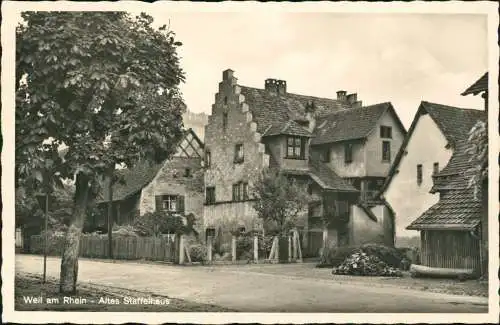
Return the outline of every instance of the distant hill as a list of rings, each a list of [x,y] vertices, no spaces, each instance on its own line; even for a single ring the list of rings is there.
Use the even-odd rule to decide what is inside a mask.
[[[420,247],[420,237],[418,236],[414,236],[410,237],[404,236],[398,237],[400,236],[396,236],[395,245],[397,247],[409,247],[407,248],[414,247]]]

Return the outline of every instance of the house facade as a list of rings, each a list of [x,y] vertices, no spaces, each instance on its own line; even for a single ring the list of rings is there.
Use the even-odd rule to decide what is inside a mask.
[[[287,91],[286,80],[266,79],[263,90],[239,85],[232,70],[225,70],[205,131],[205,194],[204,221],[207,234],[229,227],[249,230],[260,229],[264,226],[253,208],[251,189],[265,168],[274,168],[295,179],[307,189],[311,198],[309,206],[305,207],[299,223],[304,249],[314,253],[326,244],[335,246],[375,240],[392,242],[393,230],[390,212],[379,210],[367,201],[369,189],[380,187],[394,157],[393,152],[397,152],[406,132],[390,103],[363,107],[356,94],[348,94],[344,91],[338,91],[336,100],[293,94]],[[324,213],[336,220],[325,228],[321,222]],[[346,151],[350,158],[345,157]]]
[[[114,184],[112,192],[113,202],[113,211],[112,222],[119,225],[133,224],[137,216],[150,212],[161,210],[175,212],[183,215],[192,214],[196,217],[195,227],[197,231],[201,231],[203,227],[203,208],[204,198],[203,175],[203,165],[204,145],[193,130],[188,129],[178,145],[176,152],[171,158],[160,164],[152,166],[147,164],[140,164],[130,169],[123,169],[118,171],[125,182]],[[102,199],[98,202],[103,211],[107,211],[107,205],[109,201],[109,192],[108,185],[104,184],[103,188]],[[97,226],[102,226],[106,229],[107,219],[107,212],[104,212],[104,217],[92,222]]]
[[[381,191],[381,197],[395,213],[395,224],[398,237],[410,237],[419,236],[418,232],[413,229],[407,229],[407,226],[439,200],[439,194],[431,191],[433,185],[433,175],[437,174],[449,161],[453,154],[457,142],[467,137],[468,132],[477,121],[484,117],[484,112],[472,109],[466,109],[422,101],[419,107],[404,141],[389,171],[389,175],[384,184]]]

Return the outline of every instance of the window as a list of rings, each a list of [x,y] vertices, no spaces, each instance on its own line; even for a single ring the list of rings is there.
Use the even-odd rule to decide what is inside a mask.
[[[228,99],[226,95],[224,98],[224,104],[227,105],[228,101]]]
[[[437,162],[436,161],[433,165],[433,174],[436,175],[439,171],[439,163]]]
[[[249,196],[248,191],[248,183],[244,182],[243,184],[242,182],[242,192],[243,200],[248,200]]]
[[[205,153],[205,163],[207,168],[210,167],[211,163],[211,154],[210,150],[207,150]]]
[[[216,202],[215,191],[215,187],[207,187],[206,190],[206,203],[207,205],[211,204],[215,204]]]
[[[311,184],[309,184],[307,190],[308,194],[311,195],[313,194],[313,185]]]
[[[353,145],[350,143],[346,143],[344,146],[344,159],[346,164],[351,163],[353,160]]]
[[[391,158],[391,153],[390,142],[388,141],[383,141],[382,144],[382,161],[386,162],[390,162]]]
[[[156,210],[159,211],[178,212],[183,213],[184,211],[184,196],[174,195],[158,195],[160,196],[156,196]]]
[[[235,201],[239,201],[241,200],[240,193],[240,183],[236,183],[238,184],[233,184],[232,191],[232,200]]]
[[[392,138],[392,127],[384,126],[380,126],[380,137],[383,138]]]
[[[305,153],[305,139],[298,137],[288,137],[287,140],[287,154],[286,158],[297,159],[304,159]]]
[[[328,148],[325,148],[323,154],[323,162],[327,163],[331,161],[330,160],[331,152],[329,146]]]
[[[192,176],[191,171],[191,169],[190,168],[186,168],[185,170],[184,177],[190,177]]]
[[[244,182],[240,182],[233,184],[232,191],[232,200],[236,202],[241,201],[247,200],[248,198],[248,183]]]
[[[417,185],[421,185],[422,181],[423,177],[422,179],[423,173],[423,168],[422,164],[418,164],[417,167]]]
[[[234,159],[234,163],[242,163],[244,160],[244,155],[243,144],[236,144],[235,146]]]
[[[228,114],[229,113],[225,112],[223,114],[223,129],[226,130],[228,122]]]

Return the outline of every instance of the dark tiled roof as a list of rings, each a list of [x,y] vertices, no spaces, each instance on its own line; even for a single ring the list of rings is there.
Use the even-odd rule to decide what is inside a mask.
[[[485,74],[472,85],[464,91],[461,95],[465,96],[471,94],[476,95],[484,91],[488,91],[488,72],[485,73]]]
[[[290,120],[284,124],[273,124],[264,132],[263,136],[284,135],[290,135],[299,136],[310,137],[313,135],[308,130],[301,126],[293,120]]]
[[[476,124],[478,120],[486,121],[487,115],[484,110],[458,108],[456,107],[422,101],[421,105],[431,116],[435,122],[436,122],[448,141],[452,143],[462,140],[468,137],[468,134],[472,127]]]
[[[113,186],[113,201],[121,201],[135,194],[140,191],[151,182],[165,164],[168,164],[168,169],[183,170],[188,167],[195,171],[197,165],[201,167],[201,158],[189,158],[176,156],[172,156],[168,161],[159,164],[151,165],[146,163],[140,164],[132,168],[121,169],[116,171],[122,182],[118,183]],[[109,201],[109,180],[105,180],[101,182],[101,192],[98,198],[98,203],[107,202]],[[203,148],[204,143],[200,140],[192,129],[184,130],[184,135],[179,142],[179,149],[182,145],[183,141],[191,136],[198,145]]]
[[[402,158],[406,150],[409,141],[420,117],[424,114],[428,113],[438,126],[448,141],[455,147],[468,138],[469,132],[478,121],[486,121],[487,117],[486,112],[482,110],[468,109],[461,108],[422,101],[402,144],[389,171],[385,182],[379,193],[381,194],[386,190],[392,180],[392,178],[398,169]]]
[[[434,181],[434,185],[431,191],[433,192],[441,190],[452,189],[466,189],[468,186],[470,175],[468,174],[468,170],[473,167],[474,162],[470,159],[474,158],[467,151],[467,140],[463,140],[458,142],[450,159],[445,167],[440,172],[433,176]]]
[[[315,181],[319,180],[320,184],[319,185],[326,189],[331,190],[335,190],[353,192],[359,192],[356,188],[339,176],[330,168],[324,164],[311,158],[309,160],[309,167],[311,171],[312,176]]]
[[[456,190],[444,191],[441,195],[439,202],[431,207],[407,227],[407,229],[414,230],[470,230],[475,228],[480,222],[482,211],[480,201],[474,199],[473,191],[470,189],[458,189]]]
[[[287,174],[308,176],[314,181],[322,188],[328,190],[332,190],[350,192],[360,192],[346,181],[335,173],[334,171],[324,164],[311,158],[309,160],[309,169],[305,170],[301,170],[283,169],[282,171]]]
[[[312,145],[336,142],[341,141],[366,138],[373,129],[380,117],[390,108],[391,104],[389,103],[383,103],[364,107],[345,110],[329,114],[319,119],[316,123],[316,128],[314,132],[314,137],[311,143]]]
[[[309,96],[305,96],[289,93],[279,95],[265,90],[238,85],[241,89],[241,93],[245,98],[245,103],[248,104],[254,120],[257,124],[257,131],[262,134],[273,125],[283,125],[290,120],[304,120],[307,106],[313,101],[316,109],[316,114],[320,114],[323,112],[332,112],[349,108],[348,104],[336,100]]]
[[[121,201],[135,194],[140,191],[148,184],[152,181],[163,165],[159,164],[151,166],[147,164],[142,164],[133,168],[117,170],[117,175],[123,179],[124,183],[118,183],[113,186],[113,201]],[[109,201],[109,179],[105,179],[101,184],[101,193],[98,200],[99,203]]]

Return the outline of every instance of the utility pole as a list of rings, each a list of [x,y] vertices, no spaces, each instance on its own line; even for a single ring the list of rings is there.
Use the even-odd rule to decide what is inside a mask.
[[[113,244],[112,239],[113,213],[113,170],[111,169],[109,173],[109,186],[108,190],[109,194],[108,211],[108,221],[107,227],[108,229],[108,255],[109,259],[113,259]]]
[[[45,200],[45,214],[44,235],[44,239],[45,243],[44,248],[44,252],[43,273],[43,282],[45,285],[46,281],[46,268],[47,264],[48,246],[48,223],[49,203],[49,192],[47,188],[46,187]]]

